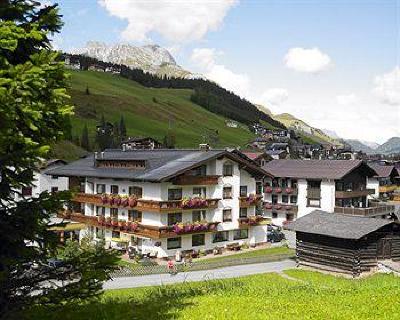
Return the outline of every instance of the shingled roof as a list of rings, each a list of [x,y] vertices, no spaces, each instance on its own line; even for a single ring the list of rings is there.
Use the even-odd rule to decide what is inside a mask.
[[[369,177],[376,175],[375,171],[361,160],[306,160],[284,159],[279,160],[273,160],[265,164],[263,168],[272,175],[276,177],[298,178],[317,179],[340,179],[358,167],[363,167]]]
[[[369,164],[369,166],[378,174],[374,176],[377,177],[382,178],[386,177],[390,177],[393,173],[394,176],[398,176],[399,174],[395,167],[392,165],[385,165],[373,164]]]
[[[199,166],[210,160],[222,157],[226,157],[241,164],[243,169],[258,175],[269,175],[263,169],[242,159],[236,155],[225,150],[211,150],[207,151],[193,150],[158,149],[152,150],[131,150],[127,151],[115,150],[106,150],[105,152],[97,154],[97,160],[144,160],[146,164],[144,169],[139,170],[135,170],[128,168],[96,167],[94,155],[81,159],[59,168],[47,172],[47,174],[58,176],[71,176],[130,179],[132,180],[156,182],[165,181],[195,167]]]
[[[359,239],[366,235],[394,222],[394,221],[388,219],[365,217],[360,216],[331,213],[319,210],[316,210],[306,215],[287,225],[288,229],[293,231],[327,236],[346,239]]]

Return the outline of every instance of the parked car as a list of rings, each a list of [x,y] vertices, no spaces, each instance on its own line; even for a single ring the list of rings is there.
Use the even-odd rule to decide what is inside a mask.
[[[279,242],[285,239],[285,235],[279,230],[273,229],[268,235],[268,241],[274,243]]]

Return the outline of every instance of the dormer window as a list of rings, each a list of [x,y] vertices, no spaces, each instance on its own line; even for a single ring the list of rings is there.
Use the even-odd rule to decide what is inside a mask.
[[[232,176],[233,174],[233,164],[229,162],[223,164],[223,176]]]

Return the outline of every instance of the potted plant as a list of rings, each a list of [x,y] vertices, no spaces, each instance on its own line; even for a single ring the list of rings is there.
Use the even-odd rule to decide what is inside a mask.
[[[105,220],[105,224],[106,226],[110,226],[111,224],[111,217],[106,217]]]
[[[123,207],[127,207],[129,204],[129,200],[127,196],[123,196],[121,199],[121,204]]]
[[[109,200],[108,195],[105,193],[104,192],[101,196],[102,205],[103,204],[107,204]]]
[[[266,209],[272,209],[272,207],[273,207],[271,203],[266,203],[265,206]]]
[[[129,198],[128,203],[129,207],[135,207],[137,205],[137,201],[136,196],[135,198],[132,194]]]
[[[277,204],[273,207],[277,210],[279,210],[283,207],[281,206],[283,205]]]
[[[118,226],[121,228],[125,226],[125,221],[120,219],[119,221],[118,219]]]
[[[115,195],[114,198],[114,202],[116,206],[120,206],[122,201],[121,197],[119,195]]]
[[[285,208],[287,210],[291,210],[292,208],[292,206],[288,205],[286,205]]]
[[[101,215],[97,217],[97,220],[100,225],[103,225],[105,222],[105,217]]]
[[[114,226],[118,226],[118,220],[116,218],[112,218],[111,221],[111,225]]]
[[[177,223],[173,225],[173,231],[178,234],[180,234],[184,231],[183,224],[181,223]]]
[[[288,187],[285,189],[285,192],[289,194],[293,192],[292,188]]]
[[[266,193],[272,193],[273,189],[271,186],[265,186],[264,189]]]
[[[115,196],[113,195],[112,194],[109,198],[109,203],[111,206],[114,205],[115,201]]]
[[[282,191],[283,190],[279,187],[275,188],[275,190],[276,193],[281,193]]]

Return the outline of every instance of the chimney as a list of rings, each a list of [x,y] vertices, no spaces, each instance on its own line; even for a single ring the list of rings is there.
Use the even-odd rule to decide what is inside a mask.
[[[199,144],[199,150],[202,151],[209,151],[211,149],[209,144],[203,143],[201,144]]]

